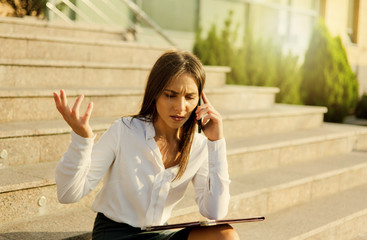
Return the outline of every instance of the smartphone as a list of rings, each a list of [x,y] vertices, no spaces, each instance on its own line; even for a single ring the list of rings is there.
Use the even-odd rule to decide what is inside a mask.
[[[201,117],[198,121],[198,133],[201,133],[202,129],[202,122]],[[201,96],[199,99],[198,106],[202,105],[201,104]]]

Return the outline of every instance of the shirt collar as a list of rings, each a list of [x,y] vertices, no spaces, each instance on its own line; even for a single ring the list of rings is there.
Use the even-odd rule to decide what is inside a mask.
[[[149,121],[145,121],[144,124],[145,124],[146,132],[146,140],[147,140],[151,139],[155,137],[155,131],[153,123]]]

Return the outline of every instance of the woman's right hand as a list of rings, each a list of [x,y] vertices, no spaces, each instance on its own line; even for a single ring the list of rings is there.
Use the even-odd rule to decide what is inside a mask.
[[[79,116],[79,109],[82,101],[85,95],[80,95],[76,100],[74,104],[72,110],[68,105],[66,94],[64,90],[60,90],[60,97],[55,91],[53,94],[57,109],[63,117],[64,119],[74,132],[82,137],[87,138],[92,138],[94,135],[92,130],[89,124],[89,120],[92,112],[93,106],[93,102],[89,103],[86,111],[83,116]]]

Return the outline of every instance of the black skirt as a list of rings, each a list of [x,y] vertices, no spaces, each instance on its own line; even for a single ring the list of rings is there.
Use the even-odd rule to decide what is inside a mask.
[[[119,223],[112,220],[108,218],[101,213],[98,213],[95,220],[92,237],[92,240],[132,240],[136,239],[143,240],[187,240],[191,229],[189,228],[185,228],[180,230],[172,231],[174,230],[155,231],[149,232],[143,231],[139,228],[136,228],[124,223]]]

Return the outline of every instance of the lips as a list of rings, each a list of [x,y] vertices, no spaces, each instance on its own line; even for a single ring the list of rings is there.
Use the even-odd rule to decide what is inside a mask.
[[[185,119],[185,117],[184,116],[174,115],[169,116],[172,118],[170,119],[173,119],[175,121],[181,121]]]

